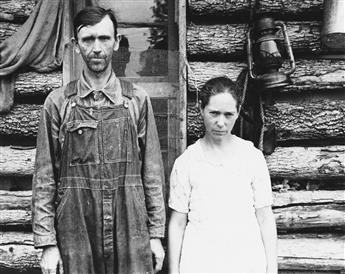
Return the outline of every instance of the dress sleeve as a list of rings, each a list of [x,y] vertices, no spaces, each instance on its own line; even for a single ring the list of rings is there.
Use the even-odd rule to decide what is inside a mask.
[[[253,172],[252,187],[254,195],[254,208],[260,208],[272,205],[273,201],[272,197],[271,182],[269,173],[267,165],[264,157],[261,151],[255,149],[255,156],[252,158],[255,160],[253,164]]]
[[[175,161],[170,177],[170,190],[169,203],[169,207],[179,212],[184,213],[189,213],[189,203],[191,191],[191,186],[189,181],[188,170],[188,165],[182,161],[181,157]]]

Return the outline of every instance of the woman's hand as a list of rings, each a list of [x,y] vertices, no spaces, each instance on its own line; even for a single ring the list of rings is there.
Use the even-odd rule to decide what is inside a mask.
[[[57,246],[48,246],[43,249],[43,251],[40,264],[41,268],[43,274],[55,274],[60,273],[58,274],[63,274],[63,263],[61,257],[60,252]],[[56,272],[58,268],[59,272]]]

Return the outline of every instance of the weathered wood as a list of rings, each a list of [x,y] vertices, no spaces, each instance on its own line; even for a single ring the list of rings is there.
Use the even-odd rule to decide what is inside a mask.
[[[16,76],[15,89],[15,96],[46,96],[53,90],[62,86],[62,71],[53,71],[55,72],[47,73],[29,72],[21,73]]]
[[[227,57],[228,58],[241,57],[245,57],[244,45],[246,38],[247,25],[243,24],[230,24],[198,25],[191,23],[187,26],[187,54],[194,59],[202,57],[211,60]],[[320,30],[321,26],[320,22],[312,21],[303,21],[299,22],[287,22],[287,30],[294,53],[302,53],[315,54],[316,52],[320,52]]]
[[[188,9],[189,14],[193,16],[215,16],[230,17],[234,15],[239,14],[249,13],[250,7],[249,1],[243,0],[236,1],[220,0],[188,0],[189,4]],[[255,11],[258,13],[268,13],[272,15],[289,16],[303,14],[307,15],[315,12],[320,13],[323,7],[323,0],[309,0],[305,1],[293,0],[283,0],[279,1],[271,0],[260,0],[258,9]],[[275,16],[274,18],[280,18]]]
[[[9,21],[22,23],[26,20],[33,10],[37,2],[37,0],[0,0],[0,13],[3,13],[12,16],[12,20],[7,20]]]
[[[276,219],[278,229],[283,231],[300,229],[321,228],[338,228],[345,227],[345,191],[293,191],[288,194],[278,193],[274,193],[274,212]],[[0,226],[31,226],[31,191],[0,191]],[[323,204],[326,202],[330,204]]]
[[[278,253],[279,269],[310,270],[343,270],[345,261],[343,255],[343,249],[344,237],[332,235],[318,235],[308,238],[308,235],[288,235],[281,237],[278,241]],[[34,267],[39,267],[40,250],[34,250],[33,245],[32,234],[20,232],[0,232],[0,252],[3,256],[0,256],[0,268],[24,270],[28,270]]]
[[[274,125],[277,130],[277,138],[279,141],[294,140],[304,140],[332,138],[345,138],[345,101],[336,101],[324,100],[320,102],[294,104],[286,103],[277,103],[272,106],[265,106],[265,125],[269,126]]]
[[[266,156],[266,160],[269,168],[271,177],[274,179],[285,178],[295,180],[344,180],[345,175],[344,162],[344,158],[345,146],[326,146],[324,147],[277,147],[273,154]],[[27,150],[18,150],[7,147],[0,147],[0,172],[0,176],[27,176],[32,175],[35,155],[35,149]]]
[[[322,190],[315,191],[293,191],[277,192],[273,192],[273,201],[274,199],[273,206],[276,207],[281,207],[290,206],[298,204],[305,204],[314,205],[318,204],[323,203],[345,204],[345,191],[343,190],[328,191]]]
[[[34,169],[35,149],[23,150],[13,149],[10,147],[6,147],[0,146],[0,175],[3,176],[32,176]]]
[[[266,160],[269,168],[271,178],[285,178],[295,180],[307,179],[314,180],[328,180],[332,179],[337,180],[344,180],[345,176],[345,162],[344,160],[345,146],[326,146],[324,147],[277,147],[271,155],[266,156]]]
[[[284,269],[305,270],[310,272],[308,273],[314,272],[314,270],[331,270],[345,271],[344,244],[345,236],[327,235],[318,234],[320,235],[296,234],[293,235],[280,235],[278,242],[278,255],[279,269]]]
[[[6,191],[0,190],[0,211],[5,210],[31,210],[31,201],[32,191]]]
[[[345,204],[326,204],[328,205],[298,206],[289,207],[281,208],[275,208],[274,211],[275,216],[278,230],[282,230],[287,231],[287,230],[308,229],[314,228],[321,229],[325,228],[327,229],[340,228],[345,229]]]
[[[16,105],[12,108],[10,112],[0,115],[0,134],[5,135],[13,135],[29,137],[36,137],[38,129],[39,122],[40,116],[40,111],[42,107],[41,105],[32,105],[26,104],[24,105]]]
[[[275,125],[277,136],[277,141],[298,140],[308,141],[315,140],[345,138],[345,101],[340,100],[336,101],[324,100],[322,102],[300,103],[276,103],[273,105],[264,105],[265,126]],[[204,134],[204,130],[202,118],[198,109],[195,104],[191,103],[187,105],[187,130],[189,143],[193,142]]]
[[[41,250],[34,249],[33,244],[33,240],[32,233],[28,232],[0,232],[0,269],[7,271],[5,269],[11,270],[15,269],[24,271],[39,267],[39,259],[41,256]]]
[[[336,89],[340,89],[345,87],[345,60],[336,60],[314,59],[309,60],[305,59],[296,59],[296,70],[291,76],[293,83],[281,90],[284,92],[293,92],[318,90],[326,92]],[[200,89],[207,80],[214,77],[225,75],[235,81],[243,68],[247,67],[247,62],[191,62],[190,66],[193,72],[189,74],[188,81],[188,91],[195,92],[195,85]]]

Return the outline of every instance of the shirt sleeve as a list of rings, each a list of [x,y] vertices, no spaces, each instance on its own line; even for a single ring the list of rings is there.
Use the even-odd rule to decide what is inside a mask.
[[[35,166],[32,189],[32,226],[34,238],[34,246],[37,248],[57,244],[56,237],[56,232],[54,227],[55,211],[55,199],[57,175],[57,166],[59,118],[58,112],[54,107],[54,105],[49,97],[48,97],[41,111],[41,115],[37,139]]]
[[[271,206],[273,202],[270,177],[267,165],[264,157],[261,151],[255,149],[255,155],[253,158],[254,161],[253,166],[253,172],[252,187],[254,195],[254,208],[260,208],[268,206]]]
[[[162,158],[156,124],[150,99],[148,95],[143,91],[138,91],[141,93],[140,98],[140,111],[137,128],[139,145],[141,153],[142,165],[141,170],[145,196],[146,207],[149,221],[148,225],[149,233],[151,238],[164,238],[166,216],[165,213],[165,206],[163,193],[164,185],[164,172]]]
[[[170,188],[169,203],[169,207],[179,212],[184,213],[189,213],[189,204],[191,192],[191,186],[189,180],[188,174],[187,165],[182,162],[180,157],[175,161],[170,177]]]

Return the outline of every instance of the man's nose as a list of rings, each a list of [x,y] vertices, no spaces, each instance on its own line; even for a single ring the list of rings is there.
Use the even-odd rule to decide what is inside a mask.
[[[101,51],[101,47],[100,43],[98,39],[95,39],[95,41],[93,45],[93,52],[97,54],[99,54]]]

